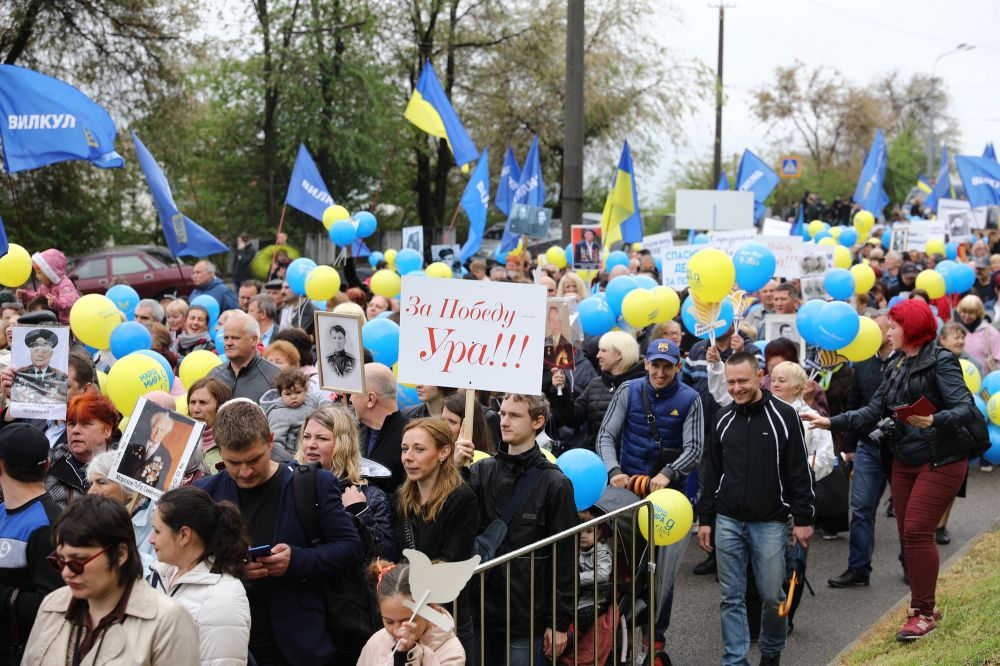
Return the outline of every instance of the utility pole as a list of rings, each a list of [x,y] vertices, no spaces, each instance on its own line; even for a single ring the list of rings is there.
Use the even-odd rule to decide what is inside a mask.
[[[713,187],[718,183],[721,173],[722,122],[723,86],[723,64],[724,30],[725,10],[727,6],[720,2],[718,6],[719,15],[718,51],[716,85],[716,119],[713,164]]]
[[[562,233],[562,244],[568,244],[571,239],[571,226],[582,224],[583,184],[584,102],[584,76],[585,0],[567,0],[567,18],[564,122],[564,142],[561,213]]]

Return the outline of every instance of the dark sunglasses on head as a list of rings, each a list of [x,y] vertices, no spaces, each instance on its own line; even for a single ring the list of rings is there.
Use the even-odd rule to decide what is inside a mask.
[[[54,552],[45,559],[51,567],[57,572],[61,573],[64,567],[68,568],[74,575],[82,575],[87,564],[110,550],[113,546],[107,546],[90,557],[85,560],[80,560],[66,559]]]

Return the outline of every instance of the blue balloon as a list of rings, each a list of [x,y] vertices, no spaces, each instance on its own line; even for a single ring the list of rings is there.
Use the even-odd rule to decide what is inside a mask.
[[[834,268],[828,272],[824,279],[824,288],[834,299],[847,301],[854,295],[855,287],[855,281],[853,276],[848,270],[841,268]]]
[[[140,297],[136,290],[129,285],[119,284],[111,287],[106,293],[106,297],[113,301],[120,311],[124,313],[129,320],[134,320],[134,310],[140,299]]]
[[[704,233],[696,233],[692,241],[692,244],[708,244],[710,241],[708,234]]]
[[[945,275],[946,289],[946,293],[951,294],[961,294],[971,289],[975,283],[976,278],[975,272],[969,265],[959,263]]]
[[[420,270],[423,266],[423,258],[420,252],[412,248],[404,248],[399,251],[396,256],[395,263],[396,271],[402,276],[406,275],[413,271]]]
[[[412,276],[422,276],[426,277],[426,272],[422,269],[418,269],[407,273],[407,275]]]
[[[224,334],[223,330],[218,330],[215,334],[214,339],[216,349],[218,356],[224,356]]]
[[[556,461],[557,465],[571,482],[573,487],[575,504],[578,511],[583,511],[592,507],[600,498],[607,484],[608,479],[607,470],[600,456],[592,451],[581,448],[576,448],[568,451],[560,456]]]
[[[945,245],[946,251],[946,256],[948,260],[955,260],[958,255],[958,250],[959,244],[955,241],[950,241]]]
[[[606,285],[605,293],[608,304],[616,317],[621,314],[621,308],[623,300],[627,293],[640,286],[634,277],[626,275],[618,275]]]
[[[824,304],[815,318],[815,328],[816,344],[823,350],[839,350],[853,342],[860,326],[860,318],[855,309],[847,303],[842,301],[833,301]]]
[[[858,232],[853,228],[848,227],[843,229],[838,240],[839,244],[848,248],[853,248],[858,240]]]
[[[946,259],[941,261],[936,264],[934,270],[938,272],[943,276],[947,278],[947,274],[957,266],[959,265],[957,262],[950,259]]]
[[[629,267],[629,258],[627,254],[619,249],[610,253],[607,257],[605,263],[605,269],[608,273],[616,266],[621,265],[627,268]]]
[[[564,249],[567,263],[568,266],[573,266],[573,244],[569,243]]]
[[[353,223],[349,220],[338,220],[331,225],[328,234],[331,241],[336,245],[340,247],[345,247],[350,245],[355,238],[355,228]]]
[[[588,336],[598,336],[608,332],[615,326],[616,318],[606,300],[595,295],[581,300],[577,307],[583,332]]]
[[[374,319],[365,324],[362,328],[362,339],[364,347],[372,353],[374,361],[391,367],[398,360],[399,346],[399,325],[388,319]]]
[[[813,241],[817,243],[824,238],[832,238],[832,235],[826,228],[818,233],[813,237]]]
[[[632,278],[638,283],[639,288],[646,289],[654,289],[659,285],[656,280],[651,277],[647,275],[637,275]]]
[[[986,401],[979,395],[973,393],[973,398],[976,406],[986,421],[989,422],[987,407]]]
[[[902,301],[907,300],[904,296],[900,295],[891,297],[887,304],[887,309],[890,309],[897,304]]]
[[[135,352],[150,357],[157,361],[164,370],[165,373],[168,378],[168,385],[170,389],[172,389],[175,377],[174,369],[163,355],[150,349],[140,349]]]
[[[190,305],[193,306],[197,305],[203,307],[208,311],[209,316],[208,329],[214,328],[220,314],[220,306],[217,300],[213,297],[207,294],[202,294],[191,301]]]
[[[810,345],[816,345],[817,339],[814,325],[816,317],[827,301],[820,299],[812,299],[800,306],[796,314],[796,329],[800,337]]]
[[[497,245],[494,250],[493,254],[496,261],[501,264],[506,264],[507,256],[508,252],[502,252],[499,245]]]
[[[377,227],[377,219],[373,214],[367,211],[359,211],[354,213],[353,218],[356,225],[356,229],[355,233],[357,238],[366,238],[376,231]]]
[[[983,399],[988,401],[992,395],[1000,392],[1000,369],[987,374],[982,380],[980,393]]]
[[[722,322],[712,331],[707,331],[699,335],[696,332],[697,323],[694,312],[694,302],[692,297],[688,296],[682,305],[681,309],[682,321],[686,329],[693,335],[701,339],[710,339],[710,332],[718,336],[725,334],[730,328],[732,324],[734,314],[731,302],[728,298],[722,301],[719,315],[717,321]]]
[[[319,311],[326,311],[327,307],[327,301],[317,300],[311,300],[314,310]]]
[[[888,250],[891,246],[891,237],[892,233],[891,229],[886,229],[883,233],[881,239],[882,246]]]
[[[767,246],[757,243],[747,243],[738,249],[733,256],[736,274],[736,280],[740,288],[748,292],[754,292],[766,285],[772,279],[776,266],[776,259],[773,253]]]
[[[369,263],[372,268],[375,268],[379,262],[384,260],[384,254],[379,251],[374,251],[368,256]]]
[[[291,262],[286,271],[286,280],[291,290],[296,294],[300,296],[305,295],[305,281],[311,271],[316,268],[317,264],[312,260],[307,258],[300,258]]]
[[[135,351],[151,349],[152,338],[148,329],[140,323],[132,321],[133,322],[124,322],[115,327],[110,336],[110,350],[115,357],[120,359]]]
[[[659,272],[661,275],[663,270],[662,265],[662,260],[659,256],[654,258],[654,263],[658,272]]]
[[[398,407],[401,408],[415,406],[421,404],[415,386],[406,386],[402,384],[397,384],[397,399]]]
[[[377,315],[375,318],[378,319],[387,318],[391,316],[393,314],[391,310],[385,310]]]
[[[1000,427],[990,422],[988,429],[991,446],[988,450],[983,453],[982,457],[988,462],[992,464],[1000,464]]]

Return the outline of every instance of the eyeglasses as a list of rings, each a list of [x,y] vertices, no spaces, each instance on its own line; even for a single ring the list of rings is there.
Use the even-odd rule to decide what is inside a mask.
[[[86,560],[80,560],[66,559],[54,552],[45,559],[51,567],[57,572],[61,573],[64,567],[68,568],[75,575],[82,575],[85,569],[86,565],[111,549],[113,546],[107,546]]]

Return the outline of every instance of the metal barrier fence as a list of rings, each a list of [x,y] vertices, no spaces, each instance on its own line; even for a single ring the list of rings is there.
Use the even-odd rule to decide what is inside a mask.
[[[497,631],[496,625],[488,627],[485,607],[487,575],[503,569],[506,595],[505,632],[505,663],[510,663],[511,627],[511,585],[524,584],[529,586],[529,637],[536,638],[535,593],[536,558],[541,551],[549,550],[548,558],[551,562],[550,626],[554,637],[557,618],[557,547],[572,539],[574,572],[572,637],[561,655],[571,654],[573,664],[579,663],[581,632],[577,630],[581,595],[579,579],[579,536],[585,529],[594,528],[597,533],[602,526],[609,525],[611,534],[607,541],[612,553],[612,570],[609,583],[599,583],[597,575],[597,538],[594,545],[595,574],[593,587],[589,591],[594,610],[593,639],[594,660],[599,652],[600,601],[603,593],[610,592],[609,601],[606,611],[621,617],[612,628],[610,663],[618,664],[629,663],[637,665],[637,648],[641,642],[640,628],[635,620],[642,610],[641,603],[647,601],[649,651],[651,655],[655,623],[655,547],[640,535],[637,528],[639,508],[647,506],[648,534],[654,534],[654,512],[652,503],[647,499],[616,509],[569,529],[481,564],[474,572],[472,581],[478,581],[478,626],[474,626],[478,654],[470,656],[469,663],[485,664],[486,630]],[[529,581],[511,581],[511,564],[523,557],[529,560]],[[453,611],[457,627],[460,609],[456,600]],[[535,651],[531,649],[530,664],[535,665]],[[623,519],[629,525],[628,534],[624,533]],[[559,656],[553,656],[553,663],[559,662]]]

